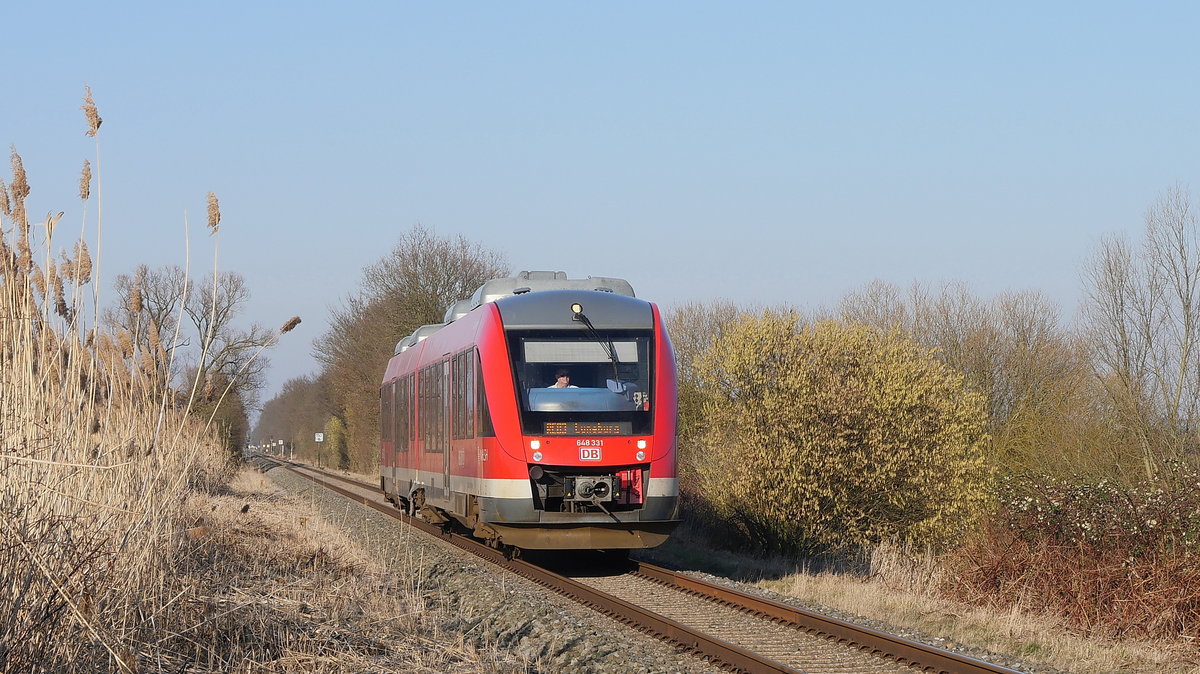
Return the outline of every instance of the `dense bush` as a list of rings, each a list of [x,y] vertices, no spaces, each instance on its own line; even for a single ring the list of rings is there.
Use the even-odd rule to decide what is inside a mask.
[[[1194,554],[1200,551],[1200,472],[1178,461],[1166,461],[1164,470],[1155,481],[1126,486],[1107,480],[1071,482],[1052,478],[1013,477],[1000,482],[1000,514],[1005,525],[1029,541],[1043,539],[1056,545],[1087,546],[1106,551],[1118,551],[1132,558],[1166,553]]]
[[[696,375],[696,362],[702,354],[708,350],[726,327],[737,321],[739,314],[738,306],[729,301],[719,300],[712,302],[691,302],[675,308],[665,314],[666,327],[672,342],[676,362],[678,406],[676,430],[677,459],[677,473],[686,511],[694,516],[692,521],[713,520],[714,518],[701,515],[707,504],[699,495],[695,464],[700,440],[706,422],[705,409],[706,391]]]
[[[350,466],[350,457],[348,449],[346,428],[341,419],[336,416],[330,416],[324,427],[324,448],[318,446],[318,464],[336,467],[347,470]]]
[[[949,558],[954,578],[950,591],[961,598],[1056,612],[1087,631],[1117,634],[1131,633],[1151,637],[1200,637],[1200,473],[1184,464],[1166,461],[1164,471],[1152,480],[1126,487],[1110,481],[1069,481],[1040,477],[1018,477],[1001,482],[997,510],[983,530]]]
[[[955,538],[976,517],[987,498],[988,472],[984,456],[986,416],[983,397],[965,389],[962,377],[896,331],[886,332],[838,320],[803,325],[794,313],[767,312],[730,323],[694,365],[705,396],[705,423],[695,461],[699,489],[717,516],[731,522],[752,545],[770,550],[813,551],[844,548],[889,539],[918,544],[936,544]]]

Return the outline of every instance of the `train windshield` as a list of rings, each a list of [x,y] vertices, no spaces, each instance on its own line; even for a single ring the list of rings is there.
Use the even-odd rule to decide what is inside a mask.
[[[522,331],[509,333],[509,342],[522,409],[522,425],[525,433],[543,435],[616,435],[645,434],[650,432],[653,406],[652,335],[650,331],[600,330],[593,334],[573,331]]]

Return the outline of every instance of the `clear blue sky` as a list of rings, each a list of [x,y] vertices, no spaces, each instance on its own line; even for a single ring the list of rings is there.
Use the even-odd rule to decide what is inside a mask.
[[[245,274],[254,294],[248,318],[272,327],[299,313],[305,322],[274,352],[268,399],[283,380],[315,370],[310,342],[325,331],[328,308],[356,289],[362,268],[388,251],[400,234],[419,222],[443,235],[459,233],[506,254],[514,268],[626,277],[642,297],[668,305],[720,297],[758,303],[828,304],[877,277],[900,284],[961,280],[985,296],[1009,289],[1039,288],[1070,311],[1080,296],[1079,265],[1105,233],[1139,233],[1144,209],[1171,184],[1200,187],[1200,6],[1192,3],[1090,3],[508,2],[501,3],[353,2],[46,3],[6,5],[0,141],[17,146],[30,173],[32,214],[65,210],[64,223],[79,223],[78,176],[82,161],[95,155],[79,109],[84,85],[91,84],[100,112],[105,229],[101,274],[108,291],[112,276],[135,265],[182,264],[184,212],[191,218],[192,266],[210,268],[212,247],[204,228],[206,192],[216,191],[223,209],[219,266]]]

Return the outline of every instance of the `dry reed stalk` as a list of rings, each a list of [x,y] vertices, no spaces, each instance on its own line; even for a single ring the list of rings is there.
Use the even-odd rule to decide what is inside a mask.
[[[85,159],[81,173],[79,188],[79,196],[81,200],[85,202],[89,199],[90,195],[92,175],[91,162]]]
[[[93,318],[94,322],[99,323],[100,319],[100,268],[103,238],[103,192],[101,188],[101,168],[100,145],[98,134],[102,121],[94,101],[90,87],[85,85],[85,92],[84,103],[82,107],[88,126],[87,135],[95,139],[95,177],[97,198],[96,213],[96,253],[92,264],[96,282],[93,286],[92,300]],[[88,177],[91,177],[90,163],[88,167]],[[81,241],[84,236],[81,231]]]
[[[207,195],[207,212],[208,216],[207,225],[212,235],[218,234],[221,216],[218,199],[214,192],[209,191]]]
[[[90,137],[95,137],[102,123],[102,118],[99,116],[97,108],[94,102],[90,86],[85,86],[85,93],[84,104],[80,108],[84,111],[86,120],[88,124],[88,131],[85,133]]]
[[[28,225],[25,208],[25,201],[31,190],[27,180],[22,158],[18,153],[15,146],[11,146],[10,160],[12,172],[12,177],[8,187],[11,200],[11,218],[24,236],[28,235]]]
[[[95,282],[92,287],[92,319],[94,324],[100,323],[100,265],[103,237],[103,205],[101,183],[101,158],[98,131],[102,123],[89,86],[85,85],[85,94],[82,108],[88,125],[87,135],[95,139],[96,227],[96,253],[94,258],[90,255],[85,242],[87,227],[87,207],[82,208],[80,237],[76,248],[75,281],[73,295],[79,294],[84,286],[94,277]],[[91,193],[90,183],[93,176],[91,161],[85,160],[80,189],[81,200],[85,205]],[[89,360],[89,371],[82,375],[94,386],[98,378],[94,360]],[[95,404],[94,393],[87,402],[89,415]],[[77,321],[82,312],[77,307],[71,312]],[[76,331],[77,327],[72,321],[71,329]]]
[[[13,150],[13,179],[5,186],[2,212],[10,227],[0,227],[0,314],[9,320],[0,321],[0,491],[0,587],[18,589],[0,597],[0,672],[76,670],[138,670],[138,654],[158,630],[138,616],[155,615],[170,621],[171,598],[163,593],[172,584],[171,551],[160,544],[176,532],[185,494],[195,486],[220,477],[227,466],[220,448],[198,425],[167,404],[162,413],[180,429],[173,440],[159,437],[158,401],[148,404],[150,373],[125,365],[117,340],[94,326],[77,325],[85,285],[93,278],[93,261],[82,238],[75,244],[75,255],[56,266],[49,261],[57,217],[49,215],[44,249],[37,249],[30,239],[24,201],[29,191],[22,160]],[[52,311],[72,321],[55,327],[46,319]],[[89,122],[93,131],[99,127],[99,115]],[[33,260],[46,259],[43,269]],[[63,279],[73,284],[69,294]],[[98,287],[91,298],[98,303]]]
[[[81,239],[76,243],[75,250],[75,259],[73,265],[73,281],[77,284],[85,284],[91,281],[92,269],[92,260],[86,242]]]
[[[214,242],[211,303],[209,309],[209,326],[214,326],[217,306],[219,275],[218,271],[219,249],[219,231],[220,217],[219,203],[214,192],[209,191],[207,195],[208,209],[208,226]],[[201,351],[199,358],[201,365],[197,370],[185,408],[190,413],[197,399],[196,395],[200,388],[201,380],[204,379],[204,388],[201,392],[204,398],[211,399],[212,382],[202,371],[215,336],[210,329],[208,333],[200,335]],[[208,423],[211,425],[212,416]]]

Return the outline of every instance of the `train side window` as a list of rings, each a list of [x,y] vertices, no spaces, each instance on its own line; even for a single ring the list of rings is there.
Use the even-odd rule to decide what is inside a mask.
[[[413,415],[412,398],[413,379],[410,374],[399,382],[398,391],[399,406],[397,418],[396,444],[404,451],[409,451],[411,440],[411,420]]]
[[[396,435],[396,444],[402,451],[409,451],[414,438],[415,427],[412,422],[414,411],[415,396],[414,391],[415,376],[411,374],[401,379],[398,397],[399,401],[398,408],[399,412],[397,416],[398,428]]]
[[[442,452],[438,430],[439,420],[441,416],[442,401],[440,392],[441,368],[441,362],[422,369],[421,374],[421,387],[418,406],[421,444],[423,452],[438,453]]]
[[[460,405],[458,389],[461,376],[458,358],[455,356],[450,359],[450,380],[451,398],[449,410],[450,414],[451,437],[458,440],[461,436],[459,418],[459,409]]]
[[[427,381],[426,370],[422,369],[417,372],[416,405],[417,409],[416,438],[422,449],[427,438],[425,431],[426,427],[427,407],[425,400],[427,396],[427,390],[428,386]]]
[[[463,430],[465,438],[475,438],[475,363],[473,351],[469,350],[460,354],[462,361],[464,376],[462,391],[463,411]]]
[[[403,384],[403,379],[398,379],[391,385],[391,397],[390,426],[391,440],[393,444],[393,448],[402,443],[402,439],[399,434],[400,421],[404,412],[402,405],[401,395]]]
[[[442,361],[438,370],[439,378],[439,406],[438,441],[439,451],[445,452],[449,444],[449,425],[451,420],[449,416],[451,403],[450,374],[450,359]]]
[[[419,421],[422,440],[422,451],[430,453],[444,453],[448,441],[446,425],[448,421],[447,412],[449,401],[446,381],[449,377],[448,361],[440,361],[424,368],[421,372],[421,387],[419,407]]]
[[[392,424],[392,413],[394,401],[394,395],[395,383],[394,382],[381,387],[380,394],[380,409],[382,436],[381,441],[386,443],[393,441]]]
[[[387,399],[386,406],[386,411],[381,410],[381,422],[383,439],[392,443],[394,449],[398,439],[396,433],[396,426],[400,412],[399,406],[398,393],[400,384],[400,380],[395,380],[385,387],[384,395]]]
[[[477,423],[479,437],[494,437],[495,433],[491,421],[482,369],[480,356],[477,349],[475,352],[475,363],[477,392],[476,407],[478,416]]]
[[[431,438],[430,443],[432,452],[442,452],[442,429],[444,418],[443,386],[441,364],[440,362],[431,367],[431,400],[430,404],[432,409],[430,434]]]
[[[453,438],[458,439],[468,439],[474,437],[475,415],[475,402],[474,367],[473,352],[468,350],[454,356],[452,362],[453,392]]]
[[[406,388],[410,386],[410,377],[404,377],[393,383],[394,391],[393,395],[394,405],[394,420],[392,433],[394,450],[408,451],[408,428],[407,419],[411,417],[411,411]]]

